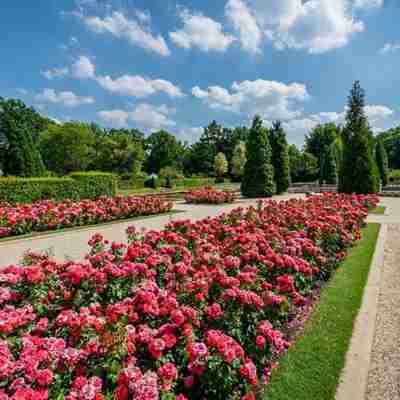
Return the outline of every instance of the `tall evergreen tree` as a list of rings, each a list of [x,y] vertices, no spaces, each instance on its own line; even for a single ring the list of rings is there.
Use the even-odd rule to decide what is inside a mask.
[[[272,164],[274,168],[274,174],[276,185],[276,190],[277,194],[280,194],[286,192],[290,184],[290,163],[288,150],[288,146],[285,133],[283,129],[280,121],[274,122],[271,130],[270,131],[270,142],[272,150]]]
[[[339,182],[339,191],[346,193],[357,193],[361,194],[372,193],[376,193],[379,189],[379,173],[374,159],[372,146],[373,138],[364,109],[365,103],[365,95],[359,81],[355,81],[353,85],[348,101],[348,107],[346,115],[346,123],[342,133],[343,139],[343,157]]]
[[[270,197],[274,194],[276,189],[274,179],[273,167],[271,163],[271,149],[268,137],[268,130],[262,126],[262,121],[260,117],[256,116],[253,121],[246,144],[247,161],[245,165],[243,178],[241,188],[242,194],[247,197]]]
[[[32,135],[32,131],[36,130],[36,120],[40,119],[34,110],[26,107],[24,103],[18,100],[6,100],[0,97],[0,135],[6,138],[7,144],[7,150],[4,155],[4,172],[6,175],[25,176],[40,176],[44,174],[45,170],[41,156]]]
[[[322,158],[321,156],[320,179],[321,183],[336,185],[338,180],[337,167],[337,163],[335,155],[335,149],[332,143],[332,145],[325,149]]]
[[[381,180],[383,186],[386,186],[388,183],[388,156],[382,140],[378,140],[376,145],[375,152],[375,157]]]

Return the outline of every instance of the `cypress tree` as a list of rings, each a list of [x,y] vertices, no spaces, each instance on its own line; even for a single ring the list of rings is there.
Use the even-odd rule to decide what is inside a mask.
[[[253,121],[246,144],[246,148],[247,160],[245,165],[243,178],[241,188],[243,195],[247,197],[271,197],[275,192],[275,187],[273,171],[273,167],[271,163],[271,149],[268,137],[268,130],[262,126],[262,121],[260,117],[256,116]]]
[[[280,120],[273,123],[272,128],[270,132],[270,142],[272,150],[272,163],[274,170],[274,174],[276,185],[276,190],[277,194],[280,194],[286,192],[290,184],[290,165],[288,149],[288,145],[286,139],[286,135],[283,129]]]
[[[321,174],[322,180],[327,184],[337,185],[337,164],[335,154],[334,145],[330,145],[324,152],[323,156],[323,160],[321,163]]]
[[[383,186],[386,186],[388,183],[388,156],[382,140],[378,140],[376,145],[375,152],[375,157],[378,168],[380,175],[381,181]]]
[[[358,80],[353,85],[348,101],[348,107],[346,115],[346,123],[342,133],[343,137],[343,159],[340,173],[339,186],[339,191],[346,193],[356,193],[360,194],[375,193],[379,190],[379,173],[373,155],[372,146],[373,138],[364,109],[365,103],[365,95]]]

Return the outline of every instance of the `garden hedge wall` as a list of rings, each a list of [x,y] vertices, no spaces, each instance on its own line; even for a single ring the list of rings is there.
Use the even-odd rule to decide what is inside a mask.
[[[187,187],[199,187],[203,186],[212,185],[216,182],[214,178],[200,177],[194,177],[192,178],[173,179],[173,183],[174,187],[180,188]],[[143,177],[133,177],[129,179],[123,179],[126,177],[119,177],[118,184],[118,188],[122,190],[126,190],[143,189],[147,178]],[[163,187],[167,184],[165,178],[159,178],[158,177],[156,187]]]
[[[71,173],[70,177],[74,179],[78,184],[79,195],[80,199],[95,199],[100,197],[104,195],[110,197],[115,196],[117,189],[116,180],[114,175],[110,173],[96,172],[77,172],[75,173]]]
[[[94,199],[103,195],[110,196],[115,196],[116,192],[116,187],[114,175],[105,173],[74,173],[67,177],[26,178],[8,177],[0,178],[0,202],[6,202],[14,204],[19,203],[30,203],[41,200],[48,199],[52,199],[56,201],[60,201],[68,198],[74,200],[87,199]]]

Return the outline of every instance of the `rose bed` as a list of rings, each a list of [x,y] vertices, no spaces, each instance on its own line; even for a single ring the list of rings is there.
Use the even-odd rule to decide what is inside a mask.
[[[162,198],[152,197],[119,196],[111,198],[103,197],[97,200],[86,200],[75,202],[68,200],[58,203],[49,200],[41,201],[30,204],[25,204],[13,206],[3,204],[0,208],[0,238],[26,234],[34,232],[40,232],[80,226],[90,225],[124,219],[167,212],[172,209],[172,203]]]
[[[221,191],[215,189],[211,187],[205,187],[198,189],[192,190],[185,194],[184,198],[185,198],[186,203],[199,204],[214,204],[233,203],[235,200],[235,194],[231,192]]]
[[[0,270],[0,400],[11,399],[120,400],[255,399],[265,384],[276,361],[290,345],[283,332],[286,325],[310,303],[313,291],[329,278],[352,245],[360,238],[360,228],[364,225],[368,209],[378,204],[377,197],[328,194],[283,202],[266,201],[257,208],[239,208],[229,213],[197,222],[183,221],[172,222],[163,231],[149,231],[142,235],[133,228],[128,229],[128,244],[107,243],[100,235],[95,235],[89,243],[91,248],[84,262],[69,261],[61,264],[44,255],[28,254],[22,265],[5,267]]]

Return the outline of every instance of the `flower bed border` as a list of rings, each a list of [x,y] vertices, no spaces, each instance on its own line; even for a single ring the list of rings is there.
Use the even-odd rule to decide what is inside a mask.
[[[362,240],[351,250],[338,271],[323,290],[310,319],[306,324],[304,333],[281,359],[262,398],[266,400],[307,400],[311,399],[334,400],[341,372],[344,366],[347,351],[349,346],[355,320],[362,303],[363,294],[367,281],[380,230],[380,224],[370,223],[363,231]]]

